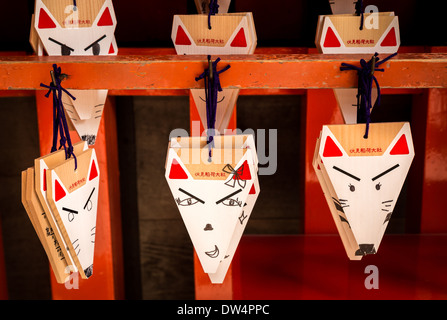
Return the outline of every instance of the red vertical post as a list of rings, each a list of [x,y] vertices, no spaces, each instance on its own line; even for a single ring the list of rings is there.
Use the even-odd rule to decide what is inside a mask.
[[[212,284],[208,275],[204,272],[196,253],[194,251],[194,265],[195,287],[195,296],[197,300],[228,300],[233,298],[233,286],[232,267],[234,263],[234,259],[237,259],[238,255],[236,253],[230,266],[224,281],[222,284]],[[190,127],[191,135],[197,133],[192,131],[197,124],[197,120],[200,124],[200,135],[204,130],[204,126],[201,122],[198,111],[191,93],[189,94],[190,102]],[[227,129],[236,130],[236,105],[234,109]]]
[[[0,300],[4,300],[8,299],[7,281],[5,263],[4,258],[3,245],[1,233],[1,218],[0,220]]]
[[[425,150],[416,150],[416,156],[423,156],[424,158],[424,167],[422,193],[421,225],[420,230],[421,233],[443,233],[447,232],[447,218],[444,200],[447,187],[447,166],[446,162],[447,148],[447,89],[428,89],[427,104],[427,122],[425,136]],[[423,153],[422,155],[418,155],[418,153]]]
[[[343,118],[332,89],[314,89],[307,90],[306,103],[305,165],[305,187],[304,205],[305,209],[304,216],[304,233],[309,234],[323,233],[328,234],[337,233],[336,228],[316,175],[312,166],[312,161],[317,140],[323,125],[330,124],[343,124]]]
[[[100,180],[97,219],[97,224],[95,240],[94,270],[91,278],[85,280],[78,277],[78,288],[67,289],[64,284],[58,284],[52,272],[51,280],[52,298],[59,300],[65,299],[70,300],[80,299],[85,300],[94,300],[99,299],[103,300],[120,299],[124,298],[122,257],[120,203],[116,124],[114,105],[108,97],[105,105],[101,122],[94,148],[97,154],[99,169],[101,173]],[[49,153],[52,140],[52,99],[44,97],[45,91],[37,91],[36,96],[40,149],[42,156]],[[78,134],[71,130],[70,135],[74,143],[80,140]]]

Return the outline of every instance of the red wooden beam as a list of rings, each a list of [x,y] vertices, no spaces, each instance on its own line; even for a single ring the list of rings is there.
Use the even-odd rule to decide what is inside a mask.
[[[40,89],[40,82],[48,82],[48,75],[53,63],[63,66],[63,72],[71,76],[65,83],[65,87],[75,89],[101,89],[105,88],[118,90],[177,89],[200,88],[200,84],[194,80],[203,70],[207,63],[205,56],[151,55],[121,55],[117,56],[106,56],[72,57],[0,56],[0,90],[17,89]],[[342,62],[358,65],[360,58],[370,59],[368,55],[282,54],[253,54],[255,55],[220,56],[223,63],[231,64],[231,70],[221,76],[221,87],[253,89],[299,89],[357,87],[357,76],[356,72],[338,70]],[[382,88],[438,88],[447,87],[447,53],[402,53],[382,65],[387,71],[375,73]]]
[[[425,150],[419,150],[421,157],[424,157],[424,167],[422,193],[422,203],[420,233],[434,233],[447,232],[447,219],[445,201],[445,192],[447,188],[447,89],[429,89],[426,102],[427,104],[427,119],[425,137]]]

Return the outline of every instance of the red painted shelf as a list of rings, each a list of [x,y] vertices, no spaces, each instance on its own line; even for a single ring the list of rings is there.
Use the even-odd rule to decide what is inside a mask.
[[[377,254],[365,256],[361,261],[350,261],[347,257],[338,235],[308,235],[260,236],[248,235],[243,237],[240,243],[238,255],[233,264],[232,274],[233,278],[233,299],[278,300],[317,299],[447,299],[447,238],[447,234],[413,235],[406,235],[385,235]],[[365,289],[365,279],[371,274],[364,271],[369,264],[378,267],[378,289]]]

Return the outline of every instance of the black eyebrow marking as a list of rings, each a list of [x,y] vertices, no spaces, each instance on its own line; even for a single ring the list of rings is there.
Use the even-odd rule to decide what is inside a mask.
[[[373,178],[372,177],[372,181],[374,181],[379,178],[393,170],[397,168],[398,166],[399,168],[399,164],[396,164],[396,165],[386,170]]]
[[[184,190],[181,188],[179,188],[179,192],[180,191],[191,197],[195,199],[203,204],[205,203],[204,201],[197,197]]]
[[[354,179],[358,181],[362,180],[361,179],[341,169],[335,166],[333,166],[333,170],[334,169]]]
[[[70,47],[69,47],[66,45],[50,37],[48,39],[53,42],[61,46],[63,46],[67,48],[72,51],[74,51],[74,49]]]
[[[216,204],[218,204],[223,201],[237,194],[243,190],[241,189],[238,190],[232,193],[217,201]]]
[[[107,36],[105,35],[104,35],[98,39],[85,48],[84,51],[86,51],[94,45],[102,40]]]
[[[87,200],[85,205],[83,209],[85,210],[86,207],[91,198],[91,195],[92,197],[94,190],[95,192],[95,187],[94,187],[90,195]]]
[[[63,207],[62,206],[62,210],[75,214],[78,214],[78,211],[77,211]]]

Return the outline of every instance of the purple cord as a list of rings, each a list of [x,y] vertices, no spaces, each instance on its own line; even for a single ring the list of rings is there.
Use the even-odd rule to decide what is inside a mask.
[[[371,111],[372,107],[371,96],[373,80],[376,85],[377,91],[378,89],[377,105],[380,105],[380,97],[381,97],[379,84],[374,74],[375,71],[384,72],[384,69],[378,69],[379,66],[393,57],[398,54],[396,53],[390,55],[379,63],[378,53],[375,53],[371,60],[367,62],[363,59],[360,60],[360,67],[344,63],[343,62],[340,68],[341,71],[350,70],[356,70],[358,74],[358,82],[357,105],[357,123],[366,123],[366,128],[364,138],[367,139],[369,131],[369,125],[371,121]]]
[[[203,73],[198,77],[195,78],[196,82],[204,78],[205,88],[206,105],[207,127],[207,141],[209,148],[209,161],[211,161],[211,150],[214,146],[213,138],[215,134],[215,125],[216,119],[217,105],[218,91],[222,91],[220,83],[219,75],[230,68],[230,65],[228,65],[219,71],[217,71],[217,65],[220,60],[219,56],[215,61],[211,63],[211,57],[212,56],[208,55],[208,60],[211,67],[211,74],[210,72],[210,68],[205,69]]]
[[[73,100],[77,99],[69,93],[66,89],[62,87],[61,82],[61,68],[54,64],[53,63],[52,77],[52,81],[49,86],[41,83],[40,86],[44,87],[49,89],[45,96],[48,98],[51,93],[53,94],[53,144],[51,149],[51,153],[57,150],[57,132],[59,128],[60,140],[60,145],[59,149],[63,147],[66,155],[66,160],[72,156],[75,160],[75,171],[77,168],[77,160],[75,155],[73,151],[73,146],[71,140],[67,122],[64,111],[63,107],[62,98],[62,93],[64,92],[70,96]],[[68,146],[65,146],[67,142]]]

